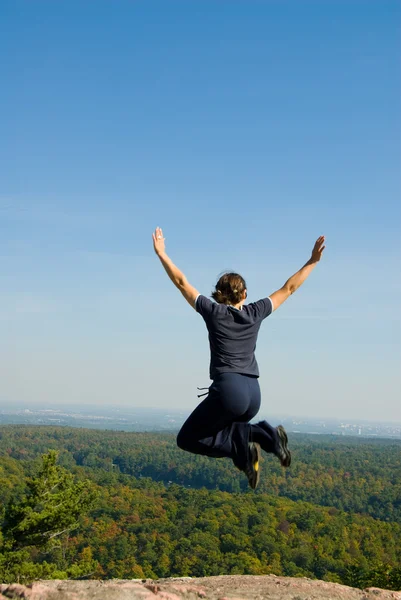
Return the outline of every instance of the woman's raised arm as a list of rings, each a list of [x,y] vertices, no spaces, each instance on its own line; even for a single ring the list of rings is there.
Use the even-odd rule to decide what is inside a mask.
[[[283,287],[269,296],[273,305],[273,310],[275,310],[293,294],[298,289],[311,273],[313,269],[320,260],[325,247],[325,236],[320,236],[317,240],[313,248],[311,257],[309,260],[300,270],[287,280]]]
[[[166,253],[165,246],[165,239],[161,228],[157,227],[154,233],[152,234],[154,247],[155,252],[159,258],[167,274],[176,287],[177,287],[190,305],[195,308],[196,299],[199,293],[187,280],[185,276],[182,272],[173,262]]]

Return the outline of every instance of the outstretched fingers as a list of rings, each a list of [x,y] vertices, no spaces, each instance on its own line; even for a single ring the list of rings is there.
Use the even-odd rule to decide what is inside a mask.
[[[315,248],[321,250],[324,244],[325,240],[325,236],[320,236],[317,240],[315,244]]]
[[[320,259],[325,248],[324,241],[325,243],[325,236],[323,235],[316,240],[312,253],[312,259],[316,261],[320,260]]]
[[[160,227],[156,227],[156,228],[152,236],[154,247],[156,253],[160,253],[164,251],[165,249],[165,238],[164,238],[162,229]]]

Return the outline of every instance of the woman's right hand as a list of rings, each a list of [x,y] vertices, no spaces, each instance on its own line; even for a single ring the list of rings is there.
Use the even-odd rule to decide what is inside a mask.
[[[323,252],[325,248],[324,241],[325,243],[325,238],[324,236],[320,236],[315,243],[314,247],[312,251],[311,260],[311,262],[315,263],[320,261]]]

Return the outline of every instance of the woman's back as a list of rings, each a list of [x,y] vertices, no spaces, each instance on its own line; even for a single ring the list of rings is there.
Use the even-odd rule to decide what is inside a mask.
[[[262,320],[272,313],[273,308],[271,298],[265,298],[253,303],[242,306],[240,310],[232,306],[213,302],[203,295],[199,295],[196,300],[195,308],[205,321],[208,330],[211,355],[210,364],[210,379],[214,379],[220,374],[226,372],[232,372],[259,377],[258,365],[255,356],[256,341]]]

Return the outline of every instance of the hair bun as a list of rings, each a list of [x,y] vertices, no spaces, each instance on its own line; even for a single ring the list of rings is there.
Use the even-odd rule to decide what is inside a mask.
[[[243,298],[244,291],[246,290],[246,283],[242,276],[237,273],[224,273],[219,279],[211,296],[213,299],[219,303],[230,305],[234,305],[240,302]]]

